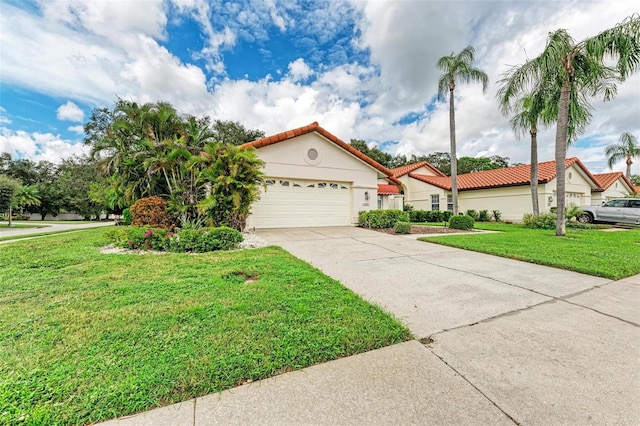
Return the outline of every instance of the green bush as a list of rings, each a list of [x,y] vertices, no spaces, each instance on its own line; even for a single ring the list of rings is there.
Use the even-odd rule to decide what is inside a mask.
[[[163,228],[141,227],[134,226],[124,229],[111,229],[105,235],[119,248],[179,252],[206,252],[231,249],[236,247],[243,239],[242,233],[234,229],[224,226],[216,228],[188,229],[179,230],[175,233]]]
[[[162,197],[155,196],[138,199],[130,208],[132,215],[132,219],[131,224],[138,226],[148,226],[158,228],[174,228],[173,221],[171,214],[167,211],[167,203]]]
[[[451,211],[442,211],[442,216],[441,221],[445,222],[449,222],[450,218],[453,216],[453,212]]]
[[[403,204],[403,211],[409,212],[414,210],[414,206],[413,206],[410,204]]]
[[[358,217],[358,223],[361,227],[377,229],[384,228],[393,228],[398,221],[409,221],[408,213],[400,210],[373,210],[369,211],[360,211]]]
[[[437,210],[433,210],[428,212],[428,216],[427,221],[430,222],[440,222],[444,221],[444,212]]]
[[[473,229],[474,225],[474,218],[470,216],[466,215],[457,215],[451,217],[449,221],[449,228],[465,230]]]
[[[411,230],[411,224],[407,222],[398,221],[394,226],[394,229],[395,233],[400,234],[410,234]]]
[[[127,208],[122,211],[122,221],[123,225],[130,225],[132,221],[132,214],[130,209],[128,208]]]
[[[478,212],[478,216],[477,221],[482,222],[489,222],[490,220],[490,216],[488,210],[481,210]]]
[[[501,212],[498,210],[492,210],[492,217],[495,222],[500,222],[501,220]]]
[[[541,215],[536,216],[532,214],[528,213],[524,215],[522,223],[524,227],[528,228],[537,229],[555,229],[556,225],[556,214],[552,213]]]
[[[428,213],[430,212],[423,210],[413,210],[409,211],[409,216],[410,222],[425,222],[429,221],[428,218]]]
[[[468,216],[469,216],[475,220],[473,221],[478,221],[479,217],[478,212],[477,214],[476,210],[470,209],[468,210],[467,210],[465,214]]]

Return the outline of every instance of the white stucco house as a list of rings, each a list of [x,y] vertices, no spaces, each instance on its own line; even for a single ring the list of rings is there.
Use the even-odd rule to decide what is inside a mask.
[[[602,190],[592,192],[592,205],[599,205],[611,199],[628,197],[635,193],[635,188],[629,179],[621,172],[611,172],[613,173],[593,174],[601,189]]]
[[[253,204],[247,223],[247,228],[266,228],[335,226],[356,225],[359,211],[377,209],[402,208],[402,196],[398,187],[400,183],[389,170],[324,129],[315,122],[310,125],[287,131],[242,145],[245,148],[255,148],[259,158],[265,162],[264,168],[266,187],[262,192],[260,200]]]
[[[532,205],[530,189],[530,164],[506,168],[458,175],[458,204],[461,212],[471,209],[476,210],[499,210],[504,220],[521,220],[524,214],[532,212]],[[404,202],[422,210],[452,210],[451,179],[427,164],[419,163],[391,170],[393,176],[402,182],[404,193]],[[566,160],[566,205],[573,204],[579,206],[592,204],[592,194],[603,191],[595,178],[578,158],[573,157]],[[555,161],[538,163],[538,192],[540,212],[545,213],[556,206],[556,180]]]

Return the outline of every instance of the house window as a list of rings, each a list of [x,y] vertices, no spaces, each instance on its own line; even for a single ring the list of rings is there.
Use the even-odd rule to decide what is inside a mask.
[[[452,194],[448,194],[447,197],[447,210],[449,211],[453,211],[453,198]]]
[[[439,198],[439,194],[434,194],[436,195],[431,195],[431,210],[440,210]]]
[[[382,195],[378,195],[377,198],[377,208],[378,210],[382,210],[383,206],[383,197]]]

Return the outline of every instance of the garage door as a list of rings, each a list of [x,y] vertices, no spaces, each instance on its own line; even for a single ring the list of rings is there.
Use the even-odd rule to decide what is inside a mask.
[[[266,192],[262,191],[260,200],[252,205],[252,213],[248,220],[248,226],[258,228],[276,228],[326,226],[345,226],[351,224],[350,214],[351,208],[350,184],[345,182],[297,180],[278,178],[266,178]]]

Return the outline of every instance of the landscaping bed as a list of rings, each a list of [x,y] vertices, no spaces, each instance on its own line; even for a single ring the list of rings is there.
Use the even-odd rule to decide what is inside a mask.
[[[454,229],[442,226],[433,226],[415,225],[411,225],[411,230],[410,234],[445,234],[466,233],[473,232],[473,230],[462,230]],[[380,228],[372,230],[389,234],[398,235],[393,228]]]
[[[401,342],[411,338],[410,332],[394,318],[308,264],[275,246],[246,250],[224,251],[194,255],[170,253],[160,256],[103,255],[99,250],[109,243],[102,228],[7,244],[0,251],[0,400],[0,424],[89,424],[130,414],[216,392],[287,371]]]

